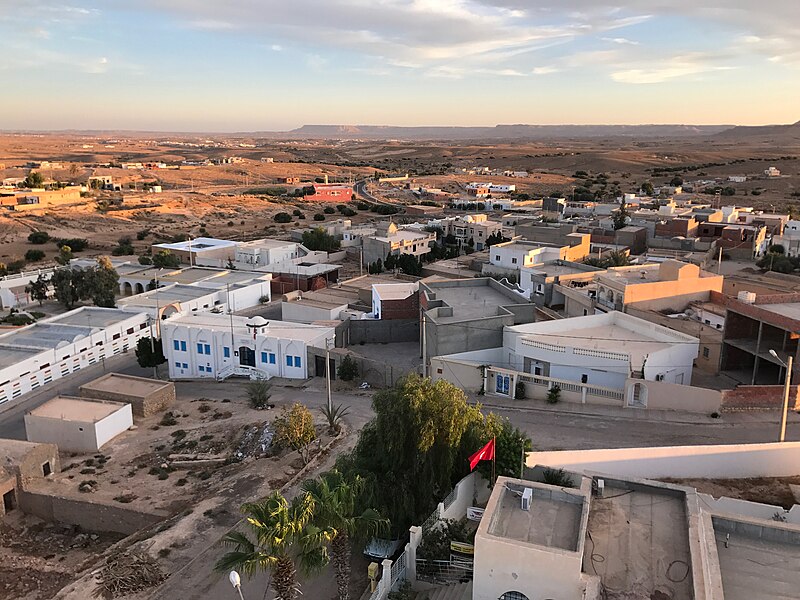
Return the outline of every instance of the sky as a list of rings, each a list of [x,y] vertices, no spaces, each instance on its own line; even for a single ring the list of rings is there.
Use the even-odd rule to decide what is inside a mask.
[[[788,123],[800,120],[800,0],[635,0],[619,5],[597,0],[235,0],[24,0],[0,0],[0,129],[123,129],[177,131],[284,131],[306,124],[349,124],[491,126],[501,123],[558,124],[636,124],[643,123],[754,124]]]

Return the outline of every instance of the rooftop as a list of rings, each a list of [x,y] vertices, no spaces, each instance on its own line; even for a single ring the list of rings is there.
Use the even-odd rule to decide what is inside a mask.
[[[57,396],[51,400],[30,411],[31,416],[42,417],[80,423],[93,423],[101,420],[120,410],[126,404],[101,400],[89,400],[80,398]]]
[[[507,480],[492,516],[488,531],[492,535],[531,544],[571,551],[577,551],[579,543],[581,515],[584,502],[583,496],[552,486],[544,486],[530,482]],[[533,493],[530,510],[521,509],[522,493],[528,487]]]
[[[234,241],[203,237],[199,237],[194,239],[173,243],[168,243],[154,244],[153,247],[162,249],[197,252],[205,250],[227,248],[234,248],[238,243]]]
[[[552,277],[591,273],[595,273],[599,274],[603,272],[603,269],[569,261],[558,260],[525,267],[522,268],[527,272],[546,274],[547,277]]]
[[[780,316],[788,317],[796,320],[800,320],[800,302],[794,302],[792,303],[760,304],[756,306],[760,308]]]
[[[253,318],[236,316],[220,315],[208,313],[198,313],[190,315],[172,318],[163,322],[162,326],[165,330],[170,327],[194,327],[229,333],[232,327],[236,335],[252,335],[252,328],[247,328],[247,323],[253,323]],[[333,328],[298,323],[273,320],[268,320],[264,326],[267,331],[263,335],[274,338],[312,341],[323,335],[333,335]]]
[[[789,600],[796,597],[800,588],[800,531],[782,528],[780,522],[767,527],[762,523],[716,517],[712,519],[725,600]]]
[[[379,296],[383,300],[401,300],[407,298],[413,294],[418,290],[418,282],[399,282],[397,283],[389,283],[373,285],[373,289]]]
[[[10,439],[0,439],[0,466],[4,466],[9,467],[19,463],[33,450],[42,444],[32,442]]]
[[[527,300],[490,278],[475,278],[471,279],[453,279],[434,281],[420,282],[422,293],[427,293],[429,300],[429,306],[433,305],[429,312],[436,323],[460,322],[495,316],[499,314],[500,307],[509,305],[528,304]],[[434,302],[440,303],[439,307],[435,306]]]
[[[49,324],[74,325],[96,328],[102,328],[107,327],[125,320],[131,318],[131,314],[121,310],[113,308],[83,307],[49,319],[44,322]]]
[[[127,395],[144,397],[172,385],[170,382],[160,381],[128,375],[116,373],[109,373],[104,376],[82,385],[81,389],[85,388],[102,392],[117,393],[123,393]]]

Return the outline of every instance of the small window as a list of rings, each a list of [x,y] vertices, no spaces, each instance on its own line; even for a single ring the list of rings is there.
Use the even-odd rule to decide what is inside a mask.
[[[703,347],[703,357],[705,358],[709,358],[710,352],[709,348],[707,347]]]
[[[181,363],[179,362],[175,362],[175,367],[177,368],[181,368]]]
[[[276,364],[276,355],[273,353],[269,353],[269,364]]]
[[[180,341],[180,350],[185,352],[186,350],[187,352],[187,343],[184,341]]]
[[[295,356],[294,359],[294,367],[299,368],[301,367],[301,357],[299,356]]]
[[[115,340],[119,339],[121,336],[121,334],[119,333],[117,333],[113,335],[112,339]]]
[[[229,358],[230,356],[230,348],[228,347],[223,347],[223,357],[225,358]]]
[[[204,350],[206,355],[211,355],[211,349],[209,344],[205,344],[204,346]]]
[[[48,461],[42,464],[42,470],[44,477],[49,476],[52,472],[51,463]]]
[[[261,352],[261,362],[263,363],[267,363],[268,361],[268,353],[266,352]]]
[[[496,261],[500,261],[500,255],[495,255],[495,259]]]
[[[197,353],[199,354],[203,354],[204,352],[203,348],[203,344],[199,343],[197,343]]]
[[[173,346],[175,351],[179,351],[180,349],[180,343],[178,340],[174,340],[173,342]]]
[[[293,363],[292,358],[292,356],[287,355],[286,358],[286,366],[291,367]]]
[[[126,334],[128,334],[129,335],[134,333],[134,328],[132,327],[127,329]]]
[[[139,327],[140,330],[144,330],[148,326],[147,323],[141,323]]]
[[[187,363],[183,363],[182,366],[183,369],[188,369],[188,365]]]
[[[198,370],[201,372],[205,372],[205,367],[201,365],[201,366],[198,367]]]
[[[512,264],[517,264],[517,258],[512,258],[512,261],[511,259]]]

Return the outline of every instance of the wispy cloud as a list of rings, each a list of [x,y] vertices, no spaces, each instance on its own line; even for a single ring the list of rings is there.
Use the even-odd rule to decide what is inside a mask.
[[[639,41],[634,41],[623,37],[619,37],[611,38],[605,37],[601,39],[604,40],[603,41],[621,45],[639,45]]]
[[[649,67],[631,68],[618,70],[611,73],[611,78],[615,81],[622,83],[637,84],[652,84],[661,83],[677,79],[715,71],[729,70],[734,67],[716,64],[714,58],[699,54],[688,56],[676,57]]]
[[[535,75],[546,75],[558,72],[559,69],[553,66],[544,66],[540,67],[535,67],[531,72]]]

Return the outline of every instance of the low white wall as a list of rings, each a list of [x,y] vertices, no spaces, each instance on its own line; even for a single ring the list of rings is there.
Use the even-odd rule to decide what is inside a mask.
[[[133,424],[132,412],[132,408],[130,404],[123,404],[117,411],[95,423],[96,444],[98,449],[102,448],[106,443],[130,428]]]
[[[531,452],[527,454],[526,465],[531,468],[540,465],[582,472],[586,471],[621,477],[648,478],[709,478],[786,477],[800,475],[800,442],[778,443],[663,447],[544,452]]]

